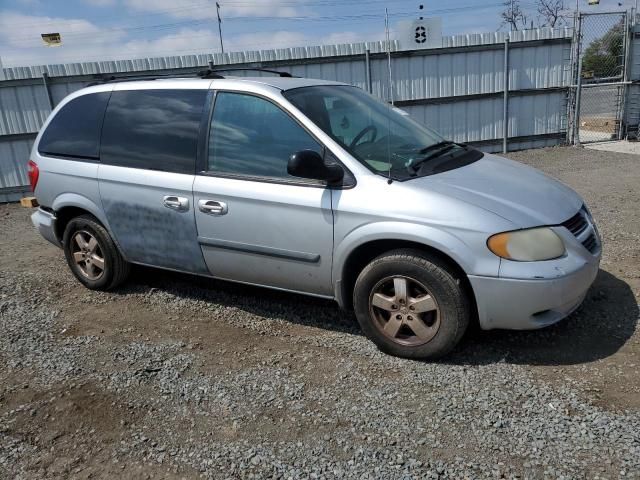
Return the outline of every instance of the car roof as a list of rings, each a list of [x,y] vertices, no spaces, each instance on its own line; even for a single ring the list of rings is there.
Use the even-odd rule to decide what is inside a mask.
[[[229,81],[257,85],[268,86],[283,91],[303,87],[322,85],[347,85],[345,83],[324,80],[292,77],[268,76],[256,77],[242,77],[226,76],[220,79],[204,79],[189,77],[164,77],[160,76],[156,78],[143,78],[128,80],[124,77],[120,80],[114,83],[110,82],[97,84],[93,86],[92,90],[109,90],[111,85],[117,85],[116,90],[124,90],[128,87],[134,87],[134,89],[145,89],[145,87],[158,88],[160,81],[163,86],[170,88],[216,88],[217,84],[223,83],[228,85]]]
[[[263,76],[259,77],[225,77],[226,81],[231,79],[245,82],[258,83],[271,86],[282,90],[286,90],[310,86],[325,85],[345,85],[344,83],[326,80],[292,77],[268,76]],[[215,88],[216,83],[221,80],[214,80],[212,84],[212,88]]]

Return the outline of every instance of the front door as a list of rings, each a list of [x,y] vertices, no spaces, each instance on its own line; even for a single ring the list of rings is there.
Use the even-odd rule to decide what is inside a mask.
[[[323,151],[317,141],[287,113],[268,99],[244,93],[217,92],[209,137],[206,170],[196,176],[193,190],[198,237],[208,269],[216,277],[249,283],[328,296],[332,296],[331,275],[333,240],[333,220],[330,191],[319,182],[295,178],[287,174],[287,161],[294,152],[307,149]]]

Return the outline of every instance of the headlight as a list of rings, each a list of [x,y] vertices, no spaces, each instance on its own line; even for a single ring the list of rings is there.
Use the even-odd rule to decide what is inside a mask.
[[[565,249],[563,241],[551,228],[542,227],[531,229],[500,233],[492,236],[488,239],[487,244],[488,248],[496,255],[503,258],[516,261],[539,261],[555,259],[564,255]]]

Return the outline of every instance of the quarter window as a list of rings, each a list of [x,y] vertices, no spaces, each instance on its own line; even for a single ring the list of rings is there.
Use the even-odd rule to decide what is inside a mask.
[[[301,150],[309,149],[321,152],[321,147],[300,125],[281,109],[269,101],[262,98],[250,95],[226,92],[219,92],[216,97],[209,140],[208,169],[213,172],[218,172],[254,176],[278,178],[293,178],[287,172],[287,164],[292,154]]]
[[[102,136],[101,159],[103,163],[121,166],[178,173],[195,173],[199,127],[208,90],[133,90],[113,92],[106,112]]]
[[[75,158],[98,159],[99,155],[100,135],[106,106],[109,99],[110,91],[79,96],[70,101],[62,107],[48,125],[41,138],[38,147],[39,154]]]

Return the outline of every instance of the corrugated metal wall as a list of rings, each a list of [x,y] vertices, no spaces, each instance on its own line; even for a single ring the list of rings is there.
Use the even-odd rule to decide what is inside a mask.
[[[0,141],[0,202],[15,201],[22,197],[25,190],[25,185],[28,185],[28,180],[26,172],[26,163],[29,157],[34,138],[17,138]]]
[[[445,137],[458,142],[479,142],[496,139],[502,139],[503,125],[503,98],[475,98],[462,102],[427,105],[408,106],[402,107],[416,120],[435,129]],[[566,113],[566,93],[559,91],[541,95],[512,97],[509,102],[509,137],[543,136],[563,131]],[[525,148],[519,142],[510,144],[513,150]],[[527,143],[536,139],[526,139]]]
[[[625,126],[629,129],[629,134],[637,139],[640,138],[640,85],[638,82],[640,79],[640,24],[636,24],[632,28],[630,49],[630,53],[628,59],[628,78],[633,82],[627,86],[625,110],[624,113]]]
[[[419,121],[441,132],[445,137],[462,142],[476,142],[481,149],[495,151],[501,148],[503,126],[504,40],[509,38],[509,104],[508,114],[510,149],[520,149],[557,144],[564,138],[566,126],[566,89],[569,84],[569,72],[571,32],[566,29],[539,29],[519,32],[462,35],[444,38],[441,49],[399,51],[397,43],[391,42],[393,100]],[[385,101],[391,99],[387,59],[382,42],[296,48],[224,54],[203,55],[11,68],[0,69],[0,202],[18,199],[26,189],[26,163],[32,143],[39,128],[52,110],[42,77],[43,72],[48,72],[49,91],[54,105],[67,95],[93,81],[98,74],[143,71],[164,72],[213,65],[260,66],[280,69],[299,76],[340,81],[368,89],[365,51],[370,50],[370,80],[372,93]]]

